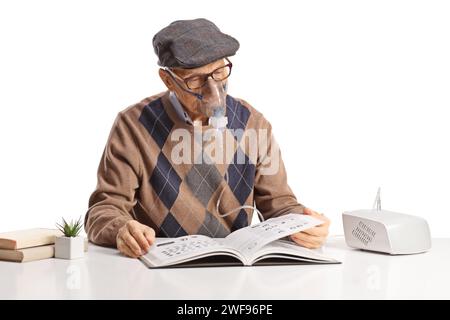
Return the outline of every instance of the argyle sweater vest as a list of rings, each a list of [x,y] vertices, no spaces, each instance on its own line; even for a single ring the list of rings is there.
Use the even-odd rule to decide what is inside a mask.
[[[201,125],[198,129],[182,120],[171,105],[168,91],[145,99],[119,113],[112,128],[98,168],[98,183],[89,200],[89,206],[85,219],[85,228],[90,240],[99,245],[116,246],[117,231],[128,221],[134,219],[153,228],[159,237],[175,237],[191,234],[201,234],[213,237],[224,237],[233,231],[246,226],[251,222],[253,210],[239,207],[245,205],[257,207],[265,219],[292,212],[303,213],[304,206],[299,203],[287,183],[286,172],[280,156],[276,173],[266,174],[262,171],[265,155],[280,151],[272,149],[273,144],[269,138],[266,148],[260,148],[259,140],[255,143],[244,143],[249,131],[262,132],[271,137],[272,133],[270,124],[261,114],[243,100],[227,96],[226,103],[227,128],[220,132],[220,140],[207,140],[201,135],[210,127]],[[205,152],[213,141],[220,147],[214,152]],[[228,157],[222,157],[223,161],[213,161],[221,149]]]

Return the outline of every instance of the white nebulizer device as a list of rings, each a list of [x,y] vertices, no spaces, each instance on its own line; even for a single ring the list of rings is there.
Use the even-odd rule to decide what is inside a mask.
[[[432,246],[429,227],[427,221],[420,217],[381,209],[381,204],[380,189],[379,189],[372,209],[347,211],[342,214],[345,239],[348,246],[359,249],[384,253],[394,255],[422,253],[428,251]]]

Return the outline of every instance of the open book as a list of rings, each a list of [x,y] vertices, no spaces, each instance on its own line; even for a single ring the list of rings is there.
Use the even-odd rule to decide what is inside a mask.
[[[198,266],[257,265],[298,264],[323,263],[340,263],[340,262],[298,245],[292,242],[279,239],[324,223],[319,220],[310,216],[298,214],[288,214],[283,216],[270,219],[263,222],[234,231],[225,238],[212,238],[201,235],[192,235],[168,239],[160,239],[152,245],[148,253],[140,257],[140,260],[150,268],[173,267],[194,267]]]

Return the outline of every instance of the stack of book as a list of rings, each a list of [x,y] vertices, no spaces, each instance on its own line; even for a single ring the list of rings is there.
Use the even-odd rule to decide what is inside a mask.
[[[58,229],[43,229],[37,228],[35,229],[30,229],[12,232],[0,233],[0,260],[20,262],[25,262],[50,258],[54,257],[55,250],[54,248],[55,238],[63,235]]]

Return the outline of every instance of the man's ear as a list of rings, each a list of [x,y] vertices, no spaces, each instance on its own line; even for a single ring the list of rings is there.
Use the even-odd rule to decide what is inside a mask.
[[[171,78],[168,74],[168,72],[161,68],[159,70],[159,75],[161,79],[169,90],[173,92],[174,86],[173,82]]]

